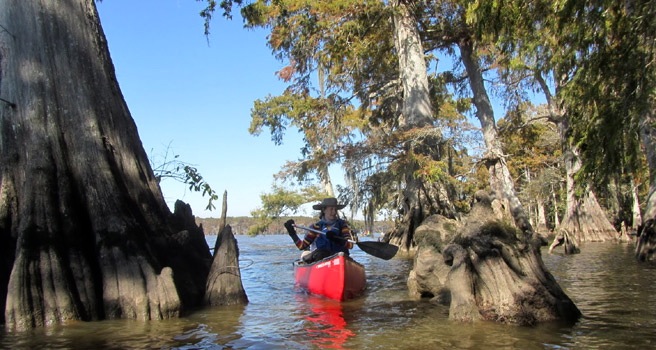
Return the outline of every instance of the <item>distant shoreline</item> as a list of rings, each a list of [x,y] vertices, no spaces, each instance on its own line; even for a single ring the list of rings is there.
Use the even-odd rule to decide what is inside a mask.
[[[318,217],[300,216],[294,216],[290,217],[282,217],[275,219],[273,223],[261,234],[285,234],[286,232],[283,225],[285,221],[292,219],[299,223],[304,223],[308,224],[317,221]],[[256,220],[252,217],[242,216],[232,217],[228,216],[226,219],[227,224],[231,226],[234,234],[241,235],[246,235],[249,227],[255,224]],[[205,235],[217,235],[221,220],[220,218],[202,218],[196,217],[195,221],[198,226],[202,225]],[[373,232],[381,233],[390,231],[393,227],[393,221],[378,221],[374,223]],[[354,220],[351,225],[359,235],[364,235],[364,230],[365,224],[363,220]]]

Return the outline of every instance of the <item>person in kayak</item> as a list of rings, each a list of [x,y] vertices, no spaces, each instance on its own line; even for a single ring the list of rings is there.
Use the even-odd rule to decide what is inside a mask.
[[[298,236],[294,226],[294,220],[288,220],[284,225],[295,244],[299,249],[304,251],[301,257],[304,262],[308,263],[315,262],[342,251],[347,257],[349,254],[349,250],[353,248],[353,242],[356,239],[347,222],[339,217],[338,211],[344,208],[345,204],[338,204],[337,198],[324,198],[321,203],[313,205],[313,209],[320,210],[319,221],[313,224],[310,228],[324,232],[322,235],[308,230],[302,241]]]

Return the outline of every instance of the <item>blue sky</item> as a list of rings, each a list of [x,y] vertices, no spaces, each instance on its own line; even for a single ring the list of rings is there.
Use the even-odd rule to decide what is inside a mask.
[[[282,146],[275,146],[267,132],[257,137],[249,134],[250,116],[253,101],[281,93],[285,87],[274,75],[284,64],[274,58],[266,44],[266,31],[244,29],[241,17],[237,13],[230,22],[218,14],[213,19],[209,40],[204,36],[203,19],[198,15],[205,3],[192,0],[104,0],[97,5],[121,89],[137,126],[145,151],[155,159],[161,158],[169,144],[179,159],[196,166],[207,182],[222,196],[224,190],[228,192],[228,216],[249,216],[251,211],[260,206],[260,194],[270,191],[274,175],[287,160],[297,160],[302,142],[296,130],[288,133]],[[216,211],[206,211],[207,198],[189,190],[185,185],[169,179],[162,182],[162,190],[169,206],[178,198],[190,204],[195,215],[201,217],[220,217],[220,199]]]
[[[260,195],[269,192],[273,183],[273,177],[287,161],[299,159],[302,138],[295,129],[287,132],[282,146],[275,146],[266,130],[261,136],[249,135],[250,111],[255,100],[282,93],[285,86],[274,74],[285,65],[274,58],[266,43],[267,31],[245,29],[237,7],[232,20],[227,20],[217,13],[211,24],[211,34],[208,39],[204,34],[204,20],[199,14],[206,2],[193,0],[104,0],[97,5],[121,89],[137,126],[145,150],[157,164],[170,144],[173,153],[179,155],[179,159],[196,167],[204,178],[221,197],[224,190],[228,192],[228,216],[250,216],[251,211],[261,206]],[[171,208],[177,198],[190,204],[195,215],[201,217],[219,217],[221,209],[219,200],[215,211],[206,211],[207,198],[189,190],[184,184],[168,179],[161,184],[166,201]],[[332,166],[331,171],[333,184],[343,184],[342,174],[337,166]],[[504,114],[500,101],[492,96],[497,119]],[[314,215],[313,210],[305,208],[299,215]],[[440,69],[451,69],[447,65]]]

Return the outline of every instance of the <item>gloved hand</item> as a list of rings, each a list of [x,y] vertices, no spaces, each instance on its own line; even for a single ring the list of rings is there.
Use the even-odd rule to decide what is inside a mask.
[[[336,231],[332,230],[326,233],[326,237],[331,241],[343,243],[343,239]]]
[[[293,226],[295,222],[292,218],[284,223],[284,226],[287,230],[290,235],[292,234],[296,234],[296,231]]]

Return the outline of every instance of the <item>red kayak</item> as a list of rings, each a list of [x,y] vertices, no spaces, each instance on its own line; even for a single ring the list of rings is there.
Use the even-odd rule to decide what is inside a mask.
[[[366,280],[364,266],[351,258],[344,255],[344,253],[338,253],[322,260],[311,264],[305,264],[299,260],[294,263],[295,286],[312,294],[321,295],[331,299],[342,301],[354,298],[362,294],[365,288]]]

